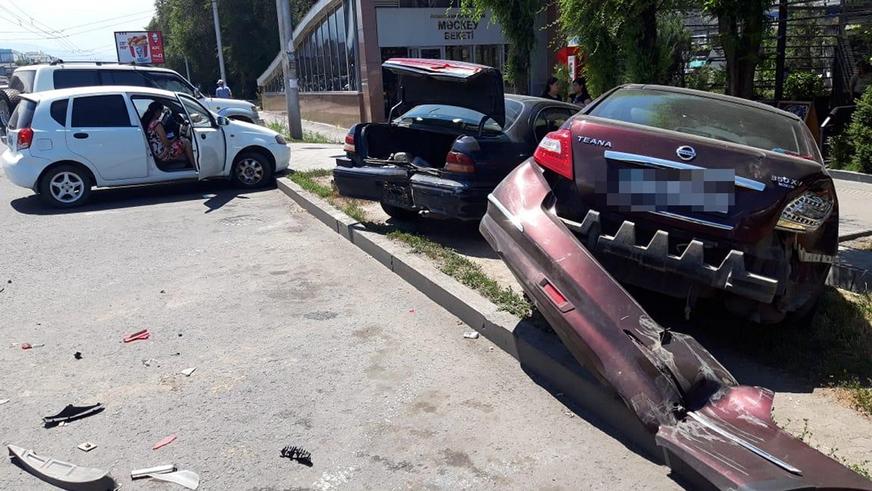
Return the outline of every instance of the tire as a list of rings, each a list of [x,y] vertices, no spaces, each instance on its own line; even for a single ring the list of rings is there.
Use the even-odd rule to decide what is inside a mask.
[[[59,208],[71,208],[80,206],[88,200],[91,192],[92,183],[89,174],[81,166],[65,164],[50,169],[42,177],[38,186],[40,198],[46,204]]]
[[[6,89],[2,89],[2,91],[8,100],[10,104],[10,112],[16,108],[19,103],[21,99],[20,95],[20,91],[15,89],[7,88]]]
[[[383,203],[380,203],[383,211],[391,217],[399,220],[410,221],[417,219],[419,215],[419,211],[399,207]]]
[[[231,179],[239,186],[243,188],[250,189],[260,188],[268,185],[274,180],[272,166],[269,161],[263,154],[256,152],[244,152],[236,157],[231,170]]]
[[[7,126],[12,112],[14,108],[13,107],[8,97],[3,90],[0,90],[0,126],[5,127]]]

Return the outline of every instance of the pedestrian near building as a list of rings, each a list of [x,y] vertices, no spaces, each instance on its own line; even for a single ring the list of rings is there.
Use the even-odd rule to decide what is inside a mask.
[[[215,92],[216,98],[222,98],[229,99],[233,97],[231,90],[222,79],[217,80],[217,86]]]
[[[541,97],[553,100],[559,101],[563,101],[561,93],[560,83],[557,77],[552,76],[547,79],[546,87],[541,96]]]
[[[579,77],[574,80],[572,84],[573,92],[570,98],[571,103],[584,107],[592,101],[587,89],[585,81],[583,78]]]

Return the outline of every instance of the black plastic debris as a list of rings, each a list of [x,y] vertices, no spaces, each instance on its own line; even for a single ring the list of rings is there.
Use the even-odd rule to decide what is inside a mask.
[[[82,353],[77,351],[77,352],[74,353],[74,358],[77,360],[81,360],[82,358]]]
[[[57,414],[50,416],[43,417],[44,428],[49,428],[57,426],[62,423],[66,423],[94,415],[106,409],[100,402],[96,404],[87,406],[78,406],[68,405],[61,411]]]
[[[300,447],[288,445],[282,449],[280,455],[283,458],[287,458],[309,467],[313,466],[311,459],[311,453]]]

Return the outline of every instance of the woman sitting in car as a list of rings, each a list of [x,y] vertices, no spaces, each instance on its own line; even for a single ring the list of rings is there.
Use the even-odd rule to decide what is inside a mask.
[[[186,138],[179,136],[172,138],[169,137],[163,122],[164,106],[160,101],[153,101],[149,105],[147,110],[141,120],[146,132],[150,147],[156,159],[165,162],[181,160],[186,157],[189,163],[194,164],[194,159],[191,142]]]

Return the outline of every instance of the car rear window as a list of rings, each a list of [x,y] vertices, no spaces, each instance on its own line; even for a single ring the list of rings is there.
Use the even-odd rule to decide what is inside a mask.
[[[9,87],[23,93],[29,93],[33,91],[33,86],[35,75],[35,70],[16,70],[9,81]]]
[[[80,87],[97,86],[101,85],[97,70],[65,70],[56,70],[53,74],[54,89],[59,89]]]
[[[484,114],[465,108],[447,105],[431,104],[424,104],[413,108],[395,120],[397,123],[414,124],[427,124],[471,131],[477,131]],[[523,110],[523,105],[517,101],[505,100],[506,120],[505,128],[510,128]],[[500,133],[504,130],[492,119],[488,119],[483,128],[485,132],[494,133]]]
[[[52,118],[62,126],[65,126],[69,99],[63,99],[52,102],[50,109],[50,114]]]
[[[26,99],[22,99],[11,115],[7,126],[10,130],[26,128],[30,127],[32,122],[33,117],[36,106],[35,102]]]
[[[129,113],[122,95],[103,95],[98,96],[78,97],[73,100],[73,110],[71,123],[72,127],[131,127]]]
[[[747,105],[697,95],[649,89],[628,89],[618,90],[595,106],[588,114],[595,116],[680,132],[749,146],[766,150],[804,155],[811,153],[805,138],[803,123],[773,112]]]

